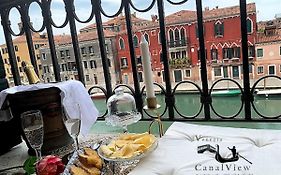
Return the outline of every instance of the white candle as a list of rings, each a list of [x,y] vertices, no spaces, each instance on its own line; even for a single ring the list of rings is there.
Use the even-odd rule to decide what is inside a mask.
[[[153,74],[151,66],[151,60],[148,43],[145,38],[142,34],[140,46],[141,50],[141,54],[143,66],[144,79],[146,90],[146,94],[147,98],[154,98],[155,96],[155,95],[153,87]]]

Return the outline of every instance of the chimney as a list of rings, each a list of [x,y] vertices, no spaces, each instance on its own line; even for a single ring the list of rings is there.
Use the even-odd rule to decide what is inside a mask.
[[[209,7],[207,7],[209,6],[205,7],[205,11],[209,11]]]
[[[156,15],[151,15],[152,22],[156,22],[158,20],[158,16]]]

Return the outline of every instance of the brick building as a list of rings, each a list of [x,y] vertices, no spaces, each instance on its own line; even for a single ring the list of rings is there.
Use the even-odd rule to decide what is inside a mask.
[[[224,77],[242,79],[242,67],[241,40],[239,6],[232,6],[234,7],[218,8],[211,9],[207,8],[203,11],[204,25],[204,33],[207,61],[208,79],[213,80]],[[172,83],[184,80],[191,80],[195,81],[200,80],[200,61],[198,36],[197,27],[197,20],[196,11],[187,10],[183,10],[165,17],[166,27],[166,32],[168,47],[171,76]],[[152,22],[144,26],[133,26],[134,34],[133,38],[138,66],[140,81],[142,81],[142,71],[139,46],[140,37],[143,33],[149,42],[151,55],[153,74],[155,81],[160,83],[163,82],[163,66],[160,55],[161,51],[161,43],[159,35],[159,25],[157,20],[157,16],[152,16]],[[120,62],[123,83],[133,84],[130,55],[127,35],[125,30],[119,32],[116,37],[118,53],[118,57]],[[253,78],[252,65],[255,58],[255,50],[254,45],[256,41],[256,8],[254,3],[247,4],[248,15],[247,22],[250,67],[250,77]]]
[[[259,31],[257,34],[256,50],[256,54],[257,58],[255,62],[255,78],[261,78],[262,76],[269,75],[274,75],[281,76],[281,15],[280,18],[276,18],[275,20],[268,21],[259,23],[258,28],[259,26]]]

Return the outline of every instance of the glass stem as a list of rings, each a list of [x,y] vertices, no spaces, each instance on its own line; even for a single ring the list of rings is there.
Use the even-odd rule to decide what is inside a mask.
[[[75,144],[75,148],[77,152],[79,150],[79,146],[78,137],[76,135],[74,138]]]
[[[35,150],[36,156],[38,161],[41,160],[42,157],[41,152],[41,148],[36,148]]]

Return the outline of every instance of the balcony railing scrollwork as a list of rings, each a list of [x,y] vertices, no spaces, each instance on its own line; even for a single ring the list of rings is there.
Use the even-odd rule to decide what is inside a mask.
[[[162,106],[163,112],[159,115],[165,120],[185,120],[208,121],[218,121],[222,120],[235,121],[278,121],[281,115],[270,117],[263,114],[257,109],[254,99],[257,84],[269,77],[281,80],[279,76],[270,76],[264,77],[256,81],[252,88],[250,87],[249,66],[248,48],[246,0],[240,0],[241,42],[241,47],[243,83],[242,85],[234,79],[221,79],[214,82],[210,88],[209,84],[207,70],[207,65],[205,49],[205,43],[203,23],[202,0],[196,0],[196,8],[198,32],[198,43],[200,55],[200,84],[190,81],[184,81],[177,83],[172,89],[171,76],[172,72],[170,68],[177,68],[189,66],[192,60],[186,58],[170,60],[168,52],[169,48],[180,47],[186,47],[188,44],[188,38],[174,41],[167,41],[164,2],[177,6],[185,3],[189,0],[176,1],[168,0],[153,0],[143,10],[136,7],[132,0],[121,0],[120,6],[115,14],[107,14],[101,4],[101,0],[91,0],[91,11],[88,15],[87,19],[81,20],[77,14],[74,0],[62,0],[66,9],[62,9],[66,14],[65,20],[59,25],[55,23],[51,13],[51,5],[54,0],[30,0],[28,1],[14,1],[15,3],[10,3],[6,6],[0,6],[0,11],[3,29],[7,46],[12,75],[15,85],[20,85],[21,81],[16,58],[12,37],[25,34],[32,65],[37,68],[36,63],[36,58],[31,33],[46,31],[48,38],[48,45],[50,52],[56,82],[61,81],[60,68],[58,61],[53,28],[62,28],[69,26],[71,37],[71,41],[74,52],[74,56],[79,80],[85,84],[85,80],[76,25],[76,23],[88,23],[95,19],[104,78],[106,87],[94,86],[88,90],[91,96],[95,91],[101,91],[107,100],[113,94],[111,78],[105,41],[105,35],[103,27],[102,15],[111,19],[116,17],[124,12],[130,56],[130,67],[133,77],[133,87],[126,85],[116,85],[119,86],[126,86],[132,93],[135,98],[138,111],[147,116],[154,117],[149,113],[143,110],[144,101],[143,96],[145,88],[141,88],[139,80],[138,64],[134,46],[131,13],[132,9],[140,13],[148,12],[156,5],[158,16],[158,22],[159,26],[162,56],[163,66],[163,85],[156,83],[155,86],[160,89],[161,93],[164,97],[166,104]],[[241,106],[236,114],[229,116],[225,116],[217,112],[213,104],[212,92],[215,85],[223,81],[229,81],[237,85],[237,89],[241,91]],[[191,91],[200,97],[200,104],[197,111],[191,116],[181,113],[175,99],[179,87],[185,85],[191,85],[195,90]],[[28,13],[32,3],[36,3],[41,9],[41,15],[43,19],[43,25],[36,30],[33,26]],[[13,7],[20,13],[23,27],[17,34],[12,30],[9,17],[9,13]],[[252,109],[262,118],[256,118],[252,117]],[[121,70],[129,67],[126,65],[121,65]],[[99,118],[104,118],[108,112],[106,112]],[[184,95],[189,96],[189,90]],[[210,115],[212,111],[216,117]],[[224,64],[225,60],[219,64]],[[243,115],[242,119],[239,115]],[[144,120],[148,119],[143,117]]]

